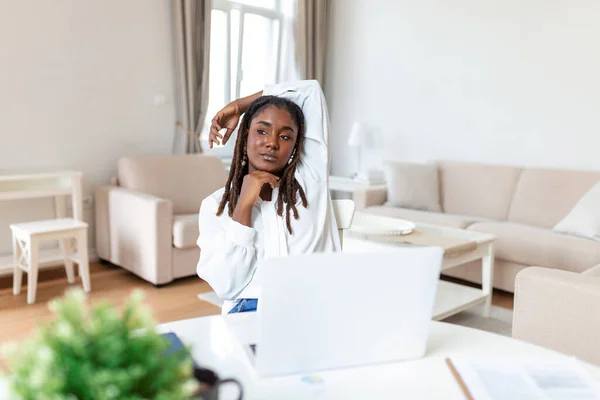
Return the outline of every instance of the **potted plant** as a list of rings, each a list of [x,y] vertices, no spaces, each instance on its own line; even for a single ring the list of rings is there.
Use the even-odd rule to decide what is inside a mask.
[[[174,352],[167,352],[171,343],[157,331],[149,309],[142,305],[143,295],[142,291],[135,291],[128,300],[122,312],[106,302],[100,303],[88,312],[83,291],[75,289],[68,291],[64,297],[50,302],[49,306],[55,317],[51,322],[41,326],[32,338],[17,346],[13,346],[5,351],[9,372],[7,376],[11,399],[34,400],[110,400],[114,399],[125,400],[143,399],[186,400],[193,398],[200,386],[194,375],[193,361],[187,348]]]

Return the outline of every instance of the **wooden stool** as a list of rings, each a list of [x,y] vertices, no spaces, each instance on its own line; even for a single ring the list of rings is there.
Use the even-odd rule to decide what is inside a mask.
[[[13,285],[13,292],[16,296],[21,290],[23,270],[28,273],[28,293],[27,300],[30,305],[35,302],[39,264],[39,247],[42,241],[59,240],[64,254],[64,260],[68,283],[74,283],[75,279],[73,267],[73,261],[79,264],[79,275],[81,276],[85,292],[91,291],[88,254],[87,249],[87,234],[88,224],[74,219],[66,218],[64,219],[54,219],[24,223],[11,224],[13,243],[14,266]],[[76,251],[72,244],[73,238],[76,242]]]

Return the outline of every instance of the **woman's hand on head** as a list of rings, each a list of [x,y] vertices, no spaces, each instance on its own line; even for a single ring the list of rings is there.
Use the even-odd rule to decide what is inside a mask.
[[[241,114],[243,114],[251,103],[262,95],[262,91],[260,91],[248,96],[240,98],[230,103],[218,112],[212,120],[208,142],[211,149],[215,143],[225,145],[238,124]],[[218,132],[223,129],[227,131],[222,135]]]
[[[242,111],[237,101],[234,101],[228,104],[215,115],[211,122],[210,132],[208,140],[209,148],[213,149],[213,144],[221,144],[225,145],[238,124]],[[226,129],[224,134],[218,133],[223,129]]]
[[[243,206],[250,207],[254,205],[258,199],[262,190],[265,185],[269,185],[273,189],[278,187],[280,178],[268,172],[262,171],[255,171],[244,176],[238,204]]]

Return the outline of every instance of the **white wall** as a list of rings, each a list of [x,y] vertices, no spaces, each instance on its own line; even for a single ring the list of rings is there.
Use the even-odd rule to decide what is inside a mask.
[[[170,4],[168,0],[62,0],[40,1],[0,0],[0,171],[24,168],[71,168],[83,171],[85,196],[91,197],[95,185],[107,183],[116,172],[116,160],[122,155],[142,153],[171,153],[175,128],[174,83]],[[8,219],[40,215],[51,209],[48,204],[34,207],[35,211],[27,212],[28,202],[17,204],[0,204],[0,226],[7,226],[0,231],[0,250],[7,249]],[[154,103],[155,95],[165,96],[165,104],[158,106]],[[93,216],[89,205],[85,218],[91,220]]]
[[[468,0],[332,0],[329,52],[325,86],[333,133],[333,173],[353,173],[355,158],[345,142],[353,120],[365,121],[382,131],[385,139],[385,157],[411,161],[447,159],[546,167],[600,169],[600,54],[598,50],[600,3],[595,0],[494,0],[490,1]]]

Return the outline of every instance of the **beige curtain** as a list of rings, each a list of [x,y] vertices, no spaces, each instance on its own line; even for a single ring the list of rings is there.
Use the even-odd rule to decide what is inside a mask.
[[[327,37],[327,28],[329,8],[329,0],[297,0],[297,22],[295,32],[297,40],[296,54],[296,58],[301,79],[316,79],[323,87]]]
[[[173,17],[176,72],[176,90],[177,124],[173,147],[173,153],[202,153],[202,148],[199,138],[205,119],[208,102],[210,28],[211,0],[171,0]]]

